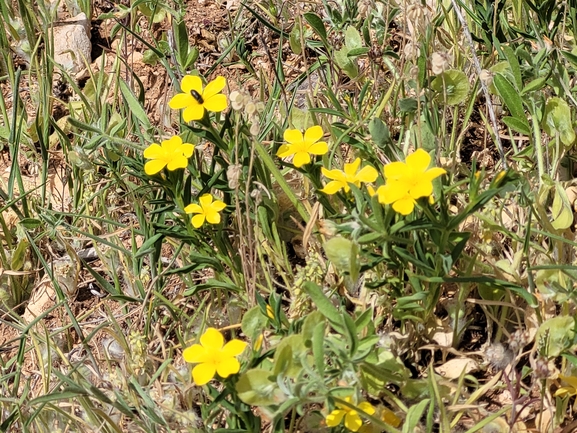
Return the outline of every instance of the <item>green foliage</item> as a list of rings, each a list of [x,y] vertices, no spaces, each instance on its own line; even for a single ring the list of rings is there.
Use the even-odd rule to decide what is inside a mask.
[[[56,64],[50,26],[62,19],[55,7],[18,0],[11,6],[1,3],[0,58],[0,140],[3,162],[0,179],[0,329],[2,337],[0,431],[143,431],[294,432],[298,431],[433,432],[541,429],[526,413],[544,414],[544,398],[555,407],[550,429],[567,427],[576,372],[575,293],[575,144],[577,8],[570,2],[515,0],[507,3],[481,0],[393,5],[389,2],[320,1],[301,6],[275,0],[244,2],[235,7],[192,12],[188,1],[135,0],[104,10],[90,0],[65,1],[68,15],[97,13],[112,43],[83,76],[71,76]],[[212,345],[202,338],[206,328],[218,328],[226,340],[207,351],[217,357],[191,358],[184,349]],[[191,369],[201,367],[212,380],[200,387],[191,382]],[[227,353],[226,341],[247,347],[241,355]],[[500,411],[487,404],[506,390]],[[503,142],[506,155],[496,158],[497,138]],[[131,63],[130,49],[142,55],[142,62]]]

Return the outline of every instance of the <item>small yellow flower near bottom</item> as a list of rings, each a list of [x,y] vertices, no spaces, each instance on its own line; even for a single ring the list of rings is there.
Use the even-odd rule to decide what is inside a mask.
[[[564,382],[569,383],[569,386],[560,387],[555,393],[554,396],[564,396],[566,395],[573,396],[577,395],[577,376],[569,376],[559,375],[559,378]]]
[[[340,424],[344,420],[344,424],[347,429],[356,433],[361,427],[363,422],[358,412],[350,407],[337,403],[336,402],[337,409],[333,410],[325,419],[327,427],[334,427]],[[356,406],[364,412],[370,415],[375,414],[375,409],[369,402],[362,402]],[[348,403],[352,403],[352,397],[350,396],[343,399]]]
[[[239,372],[240,368],[240,362],[235,358],[245,350],[247,343],[234,339],[225,344],[223,335],[216,329],[212,328],[208,328],[200,338],[200,344],[195,344],[187,348],[183,352],[183,357],[186,362],[198,364],[192,369],[192,376],[195,383],[200,386],[205,384],[212,380],[217,373],[223,380],[231,375]]]
[[[226,206],[225,203],[219,200],[213,200],[213,196],[210,194],[204,194],[199,199],[199,204],[190,204],[183,209],[188,214],[197,214],[193,216],[191,221],[194,228],[199,228],[204,224],[205,220],[211,224],[216,224],[220,223],[221,219],[219,212],[223,210]]]

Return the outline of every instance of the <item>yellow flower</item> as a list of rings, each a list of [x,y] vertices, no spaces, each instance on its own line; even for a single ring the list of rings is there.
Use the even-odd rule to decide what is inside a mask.
[[[222,378],[226,378],[240,370],[240,362],[235,358],[245,350],[247,343],[234,339],[225,344],[222,334],[217,330],[213,328],[208,328],[200,338],[200,344],[195,344],[187,348],[183,352],[183,357],[186,362],[198,364],[192,369],[192,376],[195,383],[200,386],[205,384],[212,380],[217,373]]]
[[[144,170],[147,175],[153,175],[159,173],[166,165],[169,171],[187,167],[189,158],[191,157],[195,147],[189,143],[183,143],[179,136],[173,136],[171,139],[162,141],[161,145],[154,143],[144,150],[144,157],[151,160],[145,163]]]
[[[219,212],[223,210],[226,206],[226,204],[219,200],[213,200],[212,194],[204,194],[199,199],[199,204],[190,204],[183,209],[188,214],[198,214],[193,216],[191,221],[193,226],[196,228],[200,227],[204,224],[205,220],[212,224],[218,224],[221,219]]]
[[[176,94],[169,102],[170,109],[184,109],[183,114],[183,118],[185,122],[203,119],[205,110],[215,112],[220,112],[226,109],[228,105],[226,96],[220,93],[224,88],[226,84],[226,79],[221,76],[212,81],[203,89],[201,77],[188,75],[183,77],[181,84],[181,89],[183,93]]]
[[[266,312],[268,317],[273,320],[275,319],[274,311],[272,307],[268,304],[266,306]]]
[[[376,169],[370,166],[365,166],[359,171],[360,162],[362,161],[358,158],[351,163],[344,163],[344,171],[336,169],[328,170],[322,166],[321,170],[324,176],[332,180],[321,191],[327,194],[331,195],[336,193],[342,189],[346,192],[350,191],[349,183],[353,184],[358,187],[361,187],[361,182],[366,183],[374,182],[378,176],[378,173]]]
[[[335,403],[338,409],[333,410],[326,418],[326,425],[329,427],[334,427],[340,424],[344,417],[344,424],[347,429],[356,432],[359,430],[362,425],[362,419],[357,411],[339,403]],[[367,402],[361,402],[357,407],[364,412],[372,416],[375,412],[375,408]],[[343,399],[348,403],[352,403],[352,397],[350,396]]]
[[[289,129],[284,132],[284,140],[288,143],[283,145],[278,149],[277,156],[283,158],[294,155],[293,162],[294,166],[298,168],[311,162],[311,155],[323,155],[328,152],[328,147],[327,143],[323,141],[319,141],[323,136],[323,129],[319,126],[314,126],[307,129],[303,135],[301,131],[294,129]]]
[[[436,167],[428,168],[431,160],[430,155],[422,149],[419,149],[406,158],[406,162],[393,162],[384,166],[384,173],[387,183],[379,187],[377,191],[379,202],[383,204],[392,204],[394,210],[403,215],[408,215],[413,211],[416,200],[422,197],[430,197],[433,192],[432,180],[446,173],[444,169]]]
[[[554,396],[564,396],[566,395],[573,396],[577,395],[577,377],[573,376],[569,376],[559,375],[560,379],[565,382],[569,384],[569,386],[565,386],[560,388],[555,392]]]

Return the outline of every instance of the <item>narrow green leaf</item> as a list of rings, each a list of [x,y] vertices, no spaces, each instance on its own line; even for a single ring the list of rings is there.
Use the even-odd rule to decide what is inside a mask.
[[[509,116],[506,116],[502,118],[502,120],[506,125],[516,132],[526,135],[530,135],[531,131],[527,123],[522,121],[517,118]]]
[[[146,255],[154,251],[156,248],[155,244],[165,236],[161,233],[157,233],[145,241],[138,250],[133,258],[137,259]]]
[[[544,87],[547,81],[548,77],[546,76],[544,77],[540,77],[533,80],[526,85],[521,92],[521,96],[522,96],[530,92],[539,90]]]
[[[327,36],[327,32],[325,28],[324,24],[321,18],[316,14],[312,12],[308,12],[304,14],[305,21],[306,20],[312,28],[323,41],[328,46]]]
[[[137,119],[143,128],[147,130],[151,128],[151,125],[147,115],[141,104],[139,103],[137,99],[124,80],[120,80],[120,89],[125,101],[128,105],[128,107],[133,116]]]
[[[502,45],[501,47],[507,59],[510,68],[514,78],[516,87],[520,90],[523,86],[521,72],[519,63],[518,58],[514,51],[511,47],[506,45]]]
[[[320,377],[323,377],[325,364],[324,355],[325,323],[318,323],[313,332],[312,341],[312,346],[314,361],[318,372]]]
[[[318,285],[310,281],[304,283],[303,286],[304,291],[308,294],[313,302],[321,313],[330,321],[332,326],[339,332],[343,332],[344,330],[341,319],[341,314],[338,310],[326,296]]]
[[[530,128],[523,107],[523,103],[518,91],[514,87],[502,74],[496,74],[493,83],[495,86],[504,103],[513,117],[526,124],[528,131]]]

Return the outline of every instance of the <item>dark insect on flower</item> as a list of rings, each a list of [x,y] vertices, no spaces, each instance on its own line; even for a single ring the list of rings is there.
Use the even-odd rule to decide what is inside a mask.
[[[204,102],[203,98],[202,97],[197,91],[193,89],[194,90],[190,90],[191,95],[199,104],[203,104]]]

